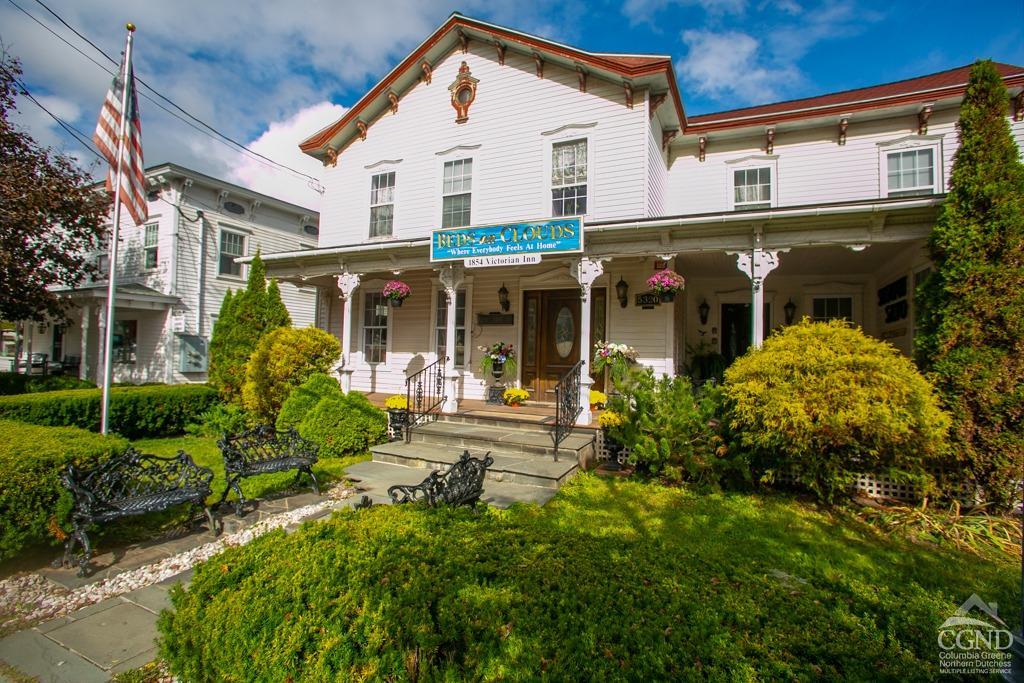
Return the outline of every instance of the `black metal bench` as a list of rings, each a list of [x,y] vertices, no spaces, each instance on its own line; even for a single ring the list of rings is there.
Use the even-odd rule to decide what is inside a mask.
[[[83,554],[77,560],[79,576],[83,576],[93,553],[86,529],[91,525],[152,512],[163,511],[180,504],[191,503],[204,509],[211,529],[215,534],[221,533],[206,500],[211,494],[212,471],[208,468],[196,465],[190,456],[182,450],[174,457],[162,457],[141,453],[131,447],[121,455],[113,458],[91,470],[80,470],[71,464],[61,476],[61,482],[73,495],[74,505],[71,517],[73,531],[66,541],[63,557],[54,562],[55,566],[70,566],[76,543],[82,546]]]
[[[295,484],[305,472],[312,481],[313,490],[319,495],[318,483],[311,469],[318,459],[316,446],[301,438],[294,429],[278,433],[272,426],[262,425],[235,436],[228,436],[218,441],[224,460],[227,479],[227,484],[221,497],[221,503],[225,500],[229,490],[234,489],[238,497],[234,505],[237,517],[243,516],[244,497],[239,484],[241,478],[251,476],[297,469]]]
[[[495,462],[488,451],[482,459],[472,457],[466,449],[459,459],[443,472],[435,470],[419,485],[396,485],[389,487],[388,493],[394,504],[423,501],[431,507],[440,504],[453,505],[474,505],[483,493],[483,485],[487,469]]]

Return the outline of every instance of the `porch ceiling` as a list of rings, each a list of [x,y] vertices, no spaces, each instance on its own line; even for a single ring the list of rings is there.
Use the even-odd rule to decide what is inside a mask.
[[[924,241],[913,242],[872,244],[859,253],[845,247],[829,246],[801,247],[779,255],[779,266],[771,276],[834,275],[870,274],[875,272],[907,250],[916,246],[923,249],[925,245]],[[743,277],[736,267],[736,256],[719,251],[680,253],[676,260],[676,269],[686,277],[716,278],[736,276]]]

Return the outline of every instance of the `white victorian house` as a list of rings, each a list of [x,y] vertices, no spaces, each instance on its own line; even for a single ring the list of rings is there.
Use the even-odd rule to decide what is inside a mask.
[[[442,359],[446,412],[455,412],[460,401],[485,398],[492,379],[479,370],[479,347],[501,341],[515,345],[519,359],[515,380],[538,401],[551,401],[558,381],[582,360],[580,424],[589,421],[586,391],[603,379],[589,371],[595,341],[604,340],[635,346],[641,362],[661,374],[683,373],[696,354],[714,350],[730,361],[775,328],[806,316],[818,319],[844,317],[909,354],[914,336],[914,285],[929,266],[925,244],[941,205],[957,140],[954,128],[970,67],[883,85],[700,116],[687,116],[670,56],[592,53],[455,13],[336,122],[303,141],[300,148],[325,163],[325,194],[317,249],[305,249],[296,235],[287,251],[266,255],[269,276],[320,289],[318,324],[342,338],[342,387],[367,392],[404,392],[406,377]],[[1024,143],[1024,67],[997,64],[1013,99],[1007,113],[1018,141]],[[646,278],[668,267],[686,278],[685,291],[667,304],[647,295]],[[413,293],[399,308],[387,306],[381,287],[392,278],[407,282]],[[582,224],[581,244],[552,238],[555,228]]]
[[[246,287],[247,268],[235,259],[273,251],[315,248],[318,232],[317,212],[263,195],[174,164],[164,164],[147,168],[148,221],[136,227],[126,214],[120,230],[114,328],[113,381],[133,383],[155,382],[176,383],[206,381],[207,344],[226,292]],[[0,360],[12,368],[16,354],[24,362],[34,356],[33,372],[41,372],[43,362],[97,383],[103,366],[101,356],[105,325],[107,286],[106,277],[60,293],[71,302],[66,323],[23,323],[19,340],[13,327],[4,331]],[[316,289],[282,282],[281,296],[296,327],[315,325]],[[101,274],[110,267],[105,252],[96,254]]]

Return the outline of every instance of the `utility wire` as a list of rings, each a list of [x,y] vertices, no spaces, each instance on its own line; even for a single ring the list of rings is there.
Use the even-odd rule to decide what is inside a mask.
[[[205,134],[234,149],[248,154],[257,162],[269,167],[276,167],[306,179],[309,186],[322,195],[323,187],[317,178],[274,160],[250,148],[218,130],[189,112],[151,86],[140,78],[136,77],[136,81],[145,87],[154,95],[167,103],[182,114],[172,111],[145,92],[139,93],[159,108],[201,133]],[[12,0],[7,0],[14,6],[31,19],[74,50],[107,73],[113,75],[113,71],[101,64]],[[69,30],[96,50],[115,66],[120,65],[111,56],[70,24],[41,0],[34,0]]]

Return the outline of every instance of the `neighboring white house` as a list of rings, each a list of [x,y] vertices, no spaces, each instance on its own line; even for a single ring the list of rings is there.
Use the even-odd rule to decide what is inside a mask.
[[[401,392],[407,376],[450,353],[446,411],[456,410],[460,399],[484,397],[491,379],[479,371],[479,346],[502,340],[519,348],[518,382],[538,400],[551,400],[553,386],[578,360],[588,364],[597,339],[635,346],[641,362],[664,374],[682,372],[700,346],[734,358],[772,329],[809,315],[817,320],[844,317],[909,354],[913,344],[914,286],[929,267],[925,245],[942,202],[957,141],[955,126],[970,67],[893,83],[781,103],[689,117],[683,107],[671,57],[591,53],[455,13],[338,120],[300,144],[302,149],[325,163],[325,193],[318,249],[268,255],[268,273],[287,281],[313,283],[331,294],[321,297],[320,325],[342,338],[342,386],[369,392]],[[461,239],[474,246],[460,254],[509,253],[509,246],[551,233],[550,217],[581,216],[585,243],[579,253],[547,251],[555,242],[535,247],[540,263],[473,267],[444,248]],[[996,64],[1013,98],[1007,114],[1019,143],[1024,141],[1024,67]],[[644,295],[647,277],[667,266],[686,277],[686,291],[669,304]],[[401,308],[387,308],[380,288],[396,275],[414,290]],[[579,388],[585,406],[589,378]]]
[[[247,267],[235,259],[253,254],[315,247],[318,231],[317,212],[284,202],[171,163],[147,168],[149,218],[142,226],[132,226],[126,214],[121,228],[114,337],[114,381],[130,383],[157,382],[201,382],[206,380],[207,344],[226,291],[245,288]],[[95,382],[102,368],[101,353],[105,323],[107,284],[106,277],[60,293],[72,302],[67,323],[23,324],[22,360],[36,355],[38,365],[40,354]],[[296,328],[316,324],[316,288],[281,283],[282,298]],[[8,368],[13,365],[14,329],[4,330],[3,360]],[[102,272],[109,270],[106,253],[96,254]]]

